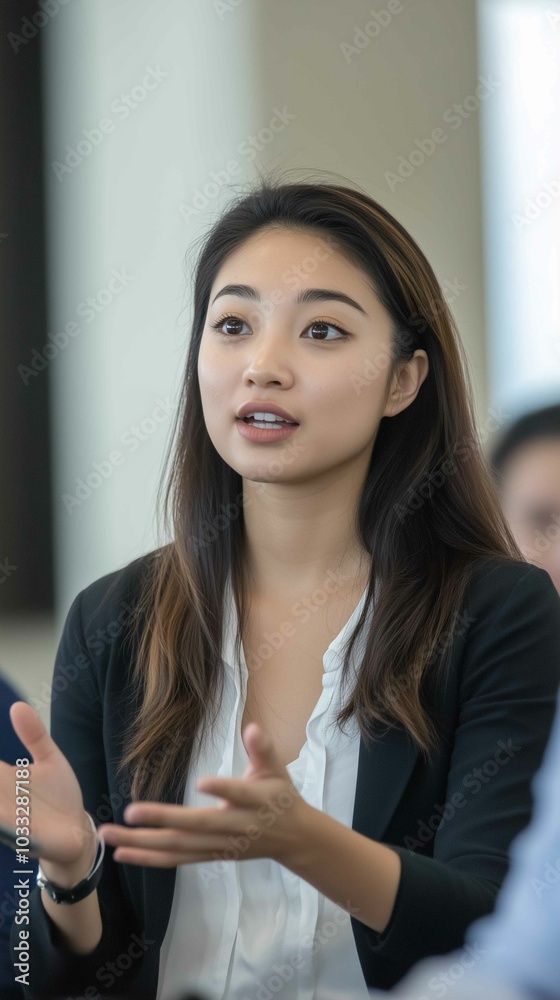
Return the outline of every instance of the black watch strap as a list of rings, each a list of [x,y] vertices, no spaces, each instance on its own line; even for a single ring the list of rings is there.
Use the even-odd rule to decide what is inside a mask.
[[[98,847],[95,861],[92,869],[88,876],[72,887],[61,887],[48,880],[39,863],[37,874],[37,885],[46,891],[49,896],[57,903],[71,904],[77,902],[86,897],[98,886],[102,873],[102,861],[104,854],[104,842],[99,836]],[[95,828],[92,820],[92,826]]]

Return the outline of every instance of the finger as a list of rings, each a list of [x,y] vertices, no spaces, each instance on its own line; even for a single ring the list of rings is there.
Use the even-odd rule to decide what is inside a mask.
[[[192,814],[207,813],[208,809],[196,809],[179,805],[165,804],[158,802],[135,802],[127,805],[124,811],[123,816],[127,823],[144,823],[162,826],[175,826],[179,827],[184,824],[186,811]]]
[[[184,852],[166,852],[126,848],[119,848],[118,852],[115,852],[115,860],[120,863],[127,863],[150,867],[176,867],[181,864],[188,863],[208,862],[210,860],[207,854],[200,853],[191,855]]]
[[[262,779],[255,781],[249,781],[245,779],[212,778],[199,779],[196,787],[204,793],[227,799],[242,807],[258,807],[264,803],[281,795],[284,808],[290,803],[288,797],[295,798],[295,793],[289,790],[284,780],[276,778]]]
[[[207,830],[211,832],[216,829],[217,812],[224,813],[224,807],[210,808],[195,808],[191,806],[184,806],[168,805],[157,802],[135,802],[129,804],[124,811],[123,815],[127,823],[146,824],[153,826],[175,826],[179,829],[190,830]],[[263,790],[252,792],[250,796],[245,794],[242,789],[239,793],[239,799],[234,793],[234,786],[247,784],[240,778],[234,778],[232,782],[231,794],[223,786],[219,791],[209,793],[219,798],[231,798],[237,805],[260,806],[263,800]],[[230,778],[211,779],[218,780],[228,783]]]
[[[61,752],[59,750],[36,711],[24,701],[16,701],[10,707],[10,716],[14,730],[22,742],[30,752],[35,763],[44,762]]]
[[[243,733],[243,741],[251,762],[259,773],[281,777],[286,777],[287,770],[281,759],[273,740],[262,728],[258,723],[251,722],[246,727]]]
[[[201,835],[196,833],[185,832],[174,829],[157,830],[143,829],[133,830],[123,827],[111,827],[110,831],[104,834],[105,841],[109,846],[152,849],[161,851],[188,850],[220,850],[225,848],[224,839],[224,834],[218,833]]]

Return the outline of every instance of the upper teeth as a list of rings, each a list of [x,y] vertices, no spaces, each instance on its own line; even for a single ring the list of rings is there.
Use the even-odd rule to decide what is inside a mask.
[[[269,413],[262,413],[256,412],[247,414],[248,417],[252,416],[259,420],[276,421],[282,421],[286,422],[285,419],[275,414]]]

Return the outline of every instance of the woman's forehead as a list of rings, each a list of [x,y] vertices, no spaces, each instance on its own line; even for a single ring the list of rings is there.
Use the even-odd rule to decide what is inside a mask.
[[[312,233],[276,229],[254,234],[228,255],[221,265],[214,279],[210,294],[210,304],[224,285],[243,284],[251,287],[261,296],[270,295],[279,287],[296,291],[319,286],[341,291],[363,306],[365,313],[369,311],[363,300],[367,299],[370,304],[377,299],[370,277],[327,241]]]

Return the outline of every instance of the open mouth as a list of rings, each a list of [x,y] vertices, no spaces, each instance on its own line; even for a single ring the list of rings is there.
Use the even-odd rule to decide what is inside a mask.
[[[291,426],[298,426],[297,422],[288,421],[280,418],[279,419],[262,421],[263,420],[257,420],[253,415],[248,417],[242,418],[243,422],[264,429],[268,429],[281,428]]]

